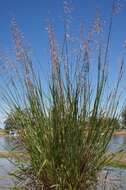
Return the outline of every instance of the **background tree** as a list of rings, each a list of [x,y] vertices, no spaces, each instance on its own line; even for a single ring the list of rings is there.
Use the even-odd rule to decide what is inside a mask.
[[[7,118],[4,122],[5,126],[4,126],[6,130],[16,129],[15,128],[17,127],[16,124],[14,116],[12,112],[7,116]]]
[[[20,129],[20,123],[18,118],[19,116],[19,112],[16,108],[16,110],[11,110],[6,119],[4,122],[5,126],[4,125],[5,130],[18,129]],[[25,111],[22,111],[22,114],[25,114]]]
[[[122,112],[122,127],[125,128],[126,128],[126,105]]]

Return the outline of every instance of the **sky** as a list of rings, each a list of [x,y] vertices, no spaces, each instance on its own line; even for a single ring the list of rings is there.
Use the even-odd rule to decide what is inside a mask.
[[[47,60],[48,45],[47,42],[48,41],[46,29],[47,24],[47,20],[50,19],[53,23],[55,27],[58,37],[62,36],[62,30],[63,8],[63,4],[64,0],[0,0],[0,44],[6,49],[12,48],[12,41],[11,36],[10,27],[12,19],[15,18],[24,35],[26,40],[30,43],[36,52],[39,59],[44,61]],[[93,18],[96,14],[96,10],[99,9],[104,20],[105,24],[106,24],[109,18],[112,2],[112,0],[72,0],[74,8],[74,10],[72,14],[73,18],[72,22],[73,22],[75,27],[80,25],[77,24],[83,21],[86,26],[92,23]],[[119,15],[114,18],[112,38],[113,48],[113,56],[116,57],[118,51],[122,50],[123,45],[126,38],[126,27],[125,23],[126,15],[126,8],[124,8]],[[124,0],[120,1],[124,4]]]
[[[47,19],[49,19],[53,22],[56,29],[58,35],[61,35],[61,30],[63,11],[63,0],[0,0],[0,41],[5,48],[11,48],[10,26],[11,20],[15,17],[18,24],[26,38],[32,45],[41,58],[45,55],[45,51],[47,51],[47,33],[45,29],[47,23]],[[87,24],[90,24],[96,13],[96,9],[99,9],[103,18],[104,18],[105,22],[108,20],[110,13],[112,2],[112,0],[72,0],[74,8],[72,15],[75,26],[80,20]],[[117,47],[122,48],[123,43],[126,39],[126,27],[125,23],[126,13],[126,9],[125,9],[117,16],[116,16],[113,28],[113,43],[115,47],[114,52],[118,51]]]
[[[48,38],[46,29],[47,25],[47,20],[51,20],[54,25],[58,39],[62,39],[62,35],[63,27],[62,29],[63,11],[63,0],[0,0],[0,47],[4,48],[6,52],[13,49],[12,43],[11,32],[11,22],[14,17],[21,30],[24,35],[27,42],[32,46],[36,56],[38,60],[43,63],[43,68],[45,72],[43,72],[44,77],[46,77],[46,73],[48,70],[48,64],[49,59],[48,52]],[[96,14],[96,10],[99,9],[104,22],[104,25],[108,26],[107,24],[110,17],[110,13],[112,4],[112,0],[72,0],[72,2],[74,9],[72,13],[72,21],[74,26],[73,30],[76,35],[80,22],[83,22],[85,27],[89,28],[92,21]],[[119,1],[124,6],[120,13],[115,16],[113,24],[112,36],[111,43],[112,54],[110,56],[110,60],[111,64],[110,66],[113,71],[110,77],[113,78],[116,72],[116,68],[115,61],[118,60],[120,55],[124,54],[125,57],[125,50],[124,46],[126,39],[126,9],[125,0]],[[0,115],[1,123],[3,122],[2,115]],[[105,28],[105,35],[107,34],[108,30]]]

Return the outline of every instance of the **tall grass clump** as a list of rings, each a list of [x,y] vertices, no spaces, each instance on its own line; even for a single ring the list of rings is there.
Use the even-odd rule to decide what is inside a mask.
[[[107,57],[110,52],[109,46],[111,34],[113,14],[110,20],[108,36],[107,35],[106,45],[100,44],[96,47],[93,40],[94,36],[101,32],[101,25],[99,16],[96,18],[91,31],[87,34],[87,38],[83,38],[83,27],[81,27],[80,38],[74,45],[74,52],[72,48],[71,36],[68,33],[68,29],[66,19],[62,45],[58,47],[53,26],[50,22],[48,25],[48,33],[50,56],[50,69],[49,82],[43,85],[41,77],[42,71],[38,74],[27,49],[26,48],[21,34],[15,22],[12,23],[12,33],[15,45],[16,55],[18,59],[19,67],[13,67],[17,77],[15,81],[12,77],[10,86],[6,90],[6,96],[3,97],[11,109],[16,110],[16,121],[20,126],[20,134],[19,138],[26,149],[30,159],[28,164],[21,168],[18,174],[20,179],[25,185],[25,189],[35,189],[40,190],[44,189],[71,190],[76,190],[80,189],[87,190],[96,188],[98,174],[111,160],[107,153],[107,148],[115,128],[113,124],[118,115],[117,111],[119,102],[119,85],[122,77],[123,67],[123,60],[122,60],[118,78],[111,90],[107,89],[108,73],[109,65]],[[94,55],[93,64],[91,58],[92,50]]]

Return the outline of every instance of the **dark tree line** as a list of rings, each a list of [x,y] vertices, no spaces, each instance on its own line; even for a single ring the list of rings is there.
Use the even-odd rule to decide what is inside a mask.
[[[5,121],[4,122],[5,128],[6,130],[17,129],[17,130],[21,128],[20,125],[20,119],[18,119],[18,114],[19,114],[18,110],[11,110],[11,111],[8,115]],[[108,122],[109,123],[111,119],[112,121],[112,122],[115,127],[115,129],[117,129],[124,128],[126,125],[126,108],[124,111],[123,109],[122,116],[122,125],[121,122],[119,120],[114,118],[115,119],[113,119],[109,117],[104,118],[100,118],[98,119],[102,121],[101,124],[103,123],[103,125]],[[27,118],[27,114],[29,114],[29,111],[24,109],[25,110],[22,110],[23,117],[24,115],[26,119]],[[87,127],[88,125],[88,120],[87,122]],[[32,118],[34,117],[32,116],[31,116]],[[34,123],[34,118],[33,121]]]
[[[125,107],[122,112],[122,128],[126,128],[126,107]]]

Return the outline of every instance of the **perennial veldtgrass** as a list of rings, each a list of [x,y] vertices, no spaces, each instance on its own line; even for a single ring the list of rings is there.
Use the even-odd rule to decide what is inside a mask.
[[[18,77],[16,81],[12,80],[11,86],[6,93],[5,99],[11,109],[16,110],[16,115],[15,119],[20,127],[20,139],[23,145],[26,149],[30,157],[29,164],[24,167],[20,168],[19,177],[25,185],[25,189],[35,189],[40,190],[44,189],[71,190],[87,190],[96,188],[97,178],[99,171],[109,164],[112,158],[106,155],[107,148],[115,128],[113,124],[117,114],[117,110],[119,102],[118,95],[119,85],[122,77],[123,65],[123,59],[122,61],[118,79],[115,83],[113,89],[106,93],[106,85],[108,78],[108,57],[113,15],[110,20],[109,30],[105,51],[100,43],[97,48],[93,46],[93,35],[97,33],[101,32],[101,28],[100,19],[97,17],[94,23],[92,31],[90,31],[87,38],[83,39],[82,29],[81,32],[79,45],[75,45],[76,51],[72,51],[71,44],[70,35],[68,35],[68,27],[65,20],[65,31],[63,37],[63,42],[59,49],[56,40],[53,26],[49,22],[48,30],[50,57],[50,70],[49,81],[46,85],[46,92],[41,79],[42,70],[39,75],[35,72],[34,65],[24,44],[24,42],[15,21],[12,24],[12,32],[14,40],[17,58],[22,65],[15,70]],[[95,55],[95,69],[91,71],[91,50]],[[92,83],[92,77],[94,81]]]

